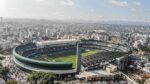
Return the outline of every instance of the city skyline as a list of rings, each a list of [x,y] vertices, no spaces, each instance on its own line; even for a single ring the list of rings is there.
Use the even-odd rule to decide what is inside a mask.
[[[16,18],[27,18],[40,19],[59,20],[76,20],[95,21],[131,21],[150,22],[150,18],[149,13],[150,15],[149,5],[149,1],[143,0],[100,0],[12,0],[0,0],[0,15],[1,17]]]
[[[150,82],[150,17],[149,1],[143,0],[0,0],[0,84],[96,84],[94,83],[103,84],[149,84]]]

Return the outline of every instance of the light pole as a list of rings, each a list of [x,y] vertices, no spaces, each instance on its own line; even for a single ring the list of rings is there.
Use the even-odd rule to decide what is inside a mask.
[[[79,47],[79,43],[77,42],[76,44],[77,48],[76,53],[77,57],[76,58],[76,64],[77,62],[76,67],[77,72],[78,74],[81,70],[81,51]]]

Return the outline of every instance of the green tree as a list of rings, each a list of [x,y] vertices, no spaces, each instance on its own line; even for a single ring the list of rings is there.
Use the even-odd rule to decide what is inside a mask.
[[[2,60],[6,57],[0,57],[0,60]]]
[[[40,82],[42,84],[53,84],[54,82],[54,78],[55,80],[56,75],[52,73],[38,72],[33,72],[28,76],[27,81],[31,84],[36,84]]]
[[[0,76],[4,78],[5,80],[6,82],[7,80],[7,73],[9,72],[9,68],[7,67],[0,67]]]
[[[8,80],[6,84],[17,84],[17,81],[13,80]]]

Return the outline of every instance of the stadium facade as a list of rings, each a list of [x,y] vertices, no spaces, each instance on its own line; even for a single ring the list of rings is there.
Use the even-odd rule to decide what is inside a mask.
[[[124,52],[125,49],[122,50],[123,47],[124,49],[124,46],[120,46],[120,49],[117,44],[111,44],[117,46],[117,48],[111,47],[107,45],[110,43],[98,41],[92,40],[79,40],[81,41],[75,40],[57,40],[55,41],[47,41],[32,43],[30,43],[18,46],[13,49],[13,57],[15,64],[21,68],[32,71],[52,72],[58,74],[68,74],[73,73],[80,72],[81,68],[81,56],[80,49],[90,49],[88,48],[101,49],[114,50]],[[49,55],[50,56],[52,56],[62,51],[66,51],[64,50],[69,50],[78,52],[75,54],[77,55],[76,60],[77,60],[77,64],[76,68],[72,68],[73,64],[74,63],[68,62],[62,62],[54,61],[48,62],[50,61],[45,61],[33,59],[32,58],[36,56],[41,56],[45,54],[45,53]]]

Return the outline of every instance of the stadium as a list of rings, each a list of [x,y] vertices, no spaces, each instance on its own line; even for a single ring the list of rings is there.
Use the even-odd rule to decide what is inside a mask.
[[[72,39],[74,40],[64,40],[44,41],[32,43],[29,43],[15,47],[13,50],[13,59],[16,65],[21,68],[26,70],[33,71],[52,72],[58,74],[70,74],[79,72],[82,70],[91,70],[101,68],[104,64],[102,63],[106,62],[111,61],[118,57],[120,57],[127,53],[128,50],[127,50],[126,46],[119,44],[112,43],[99,41],[95,40],[76,40]]]

